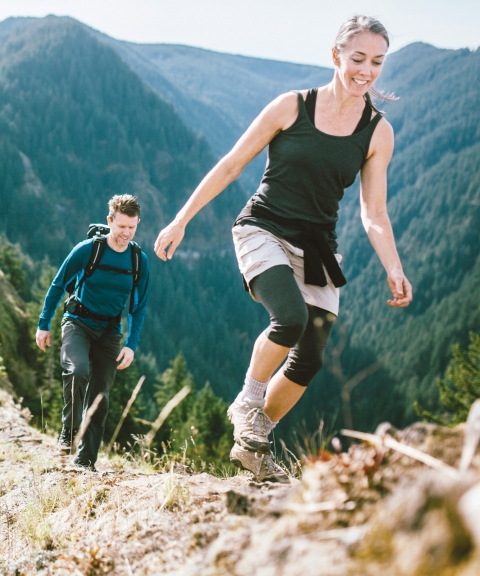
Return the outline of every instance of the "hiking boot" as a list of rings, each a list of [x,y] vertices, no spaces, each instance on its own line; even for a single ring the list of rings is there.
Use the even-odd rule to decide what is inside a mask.
[[[79,429],[73,429],[73,431],[69,428],[63,426],[58,442],[58,448],[63,452],[70,452],[72,443]]]
[[[253,473],[257,481],[262,482],[266,481],[286,484],[290,483],[289,477],[283,469],[274,462],[272,453],[262,454],[257,452],[253,452],[242,447],[235,443],[230,453],[230,459],[233,464],[241,469],[249,471]]]
[[[266,416],[263,410],[265,404],[265,400],[255,400],[247,398],[240,400],[238,398],[228,407],[227,415],[230,421],[234,426],[234,438],[236,443],[245,448],[254,452],[259,452],[268,454],[270,451],[270,445],[266,428]]]
[[[89,462],[87,463],[75,460],[71,463],[71,467],[67,470],[69,471],[82,472],[97,472],[97,470],[94,465]]]

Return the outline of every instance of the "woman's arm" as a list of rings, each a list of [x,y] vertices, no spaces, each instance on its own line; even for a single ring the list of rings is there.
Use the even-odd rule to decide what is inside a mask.
[[[361,216],[364,227],[372,245],[387,273],[387,280],[394,299],[386,301],[391,307],[403,307],[408,306],[412,299],[412,287],[405,275],[396,247],[393,232],[387,210],[387,168],[393,153],[394,140],[392,126],[383,118],[375,130],[372,140],[368,158],[361,171]]]
[[[186,226],[191,219],[207,204],[220,193],[239,176],[245,166],[260,153],[279,132],[288,128],[294,123],[298,113],[298,96],[294,93],[288,93],[280,96],[268,105],[254,121],[229,153],[219,161],[216,165],[204,178],[172,222],[161,231],[155,243],[154,249],[158,257],[165,261],[172,258],[175,251],[183,238]]]

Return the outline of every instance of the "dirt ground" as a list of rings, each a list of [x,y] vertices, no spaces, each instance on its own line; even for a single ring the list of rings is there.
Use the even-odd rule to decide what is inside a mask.
[[[138,464],[120,459],[99,459],[97,473],[71,471],[68,458],[60,456],[53,440],[28,425],[28,413],[17,406],[6,392],[0,391],[0,573],[7,575],[39,574],[44,575],[146,575],[161,574],[182,575],[337,576],[478,576],[480,572],[480,458],[477,453],[469,473],[446,475],[395,451],[355,443],[345,454],[322,453],[304,465],[302,480],[292,479],[291,485],[259,484],[248,473],[221,479],[206,473],[190,474],[179,468],[157,474]],[[450,429],[420,423],[394,435],[399,442],[413,446],[457,468],[463,445],[463,427]]]

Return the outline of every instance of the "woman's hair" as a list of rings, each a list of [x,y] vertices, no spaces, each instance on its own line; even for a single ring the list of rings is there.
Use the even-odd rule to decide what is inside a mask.
[[[342,24],[335,40],[333,47],[337,53],[341,53],[353,37],[361,33],[368,32],[382,36],[385,40],[388,48],[390,44],[389,36],[385,27],[376,19],[372,17],[363,15],[355,15]],[[365,100],[371,105],[374,110],[378,111],[375,107],[372,102],[371,96],[386,101],[394,101],[399,99],[392,94],[384,94],[372,87],[365,95]]]

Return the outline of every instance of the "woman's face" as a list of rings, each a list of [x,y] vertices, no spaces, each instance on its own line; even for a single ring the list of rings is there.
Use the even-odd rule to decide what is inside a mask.
[[[336,74],[346,91],[353,96],[362,96],[370,89],[381,72],[388,47],[386,41],[381,35],[368,32],[363,32],[353,37],[339,54],[333,48],[333,58],[336,69]]]

